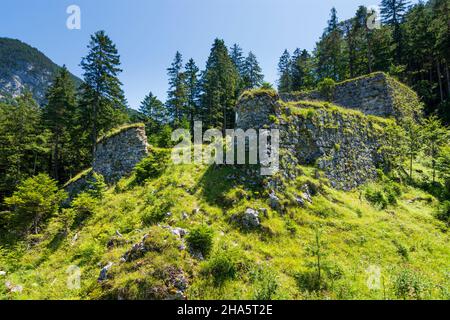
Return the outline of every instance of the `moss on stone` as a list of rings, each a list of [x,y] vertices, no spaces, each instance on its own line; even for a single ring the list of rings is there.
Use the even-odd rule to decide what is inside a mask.
[[[81,172],[71,179],[65,183],[63,187],[65,188],[73,183],[74,183],[80,180],[81,179],[85,178],[92,172],[92,168],[89,168]]]
[[[101,143],[108,139],[117,135],[130,129],[135,128],[145,128],[145,124],[143,123],[136,123],[132,124],[127,124],[113,129],[108,132],[104,135],[100,137],[97,141],[97,143]]]
[[[276,90],[272,89],[265,89],[259,88],[257,89],[247,90],[243,92],[239,98],[239,100],[250,99],[254,99],[255,97],[264,96],[268,96],[275,99],[278,99],[278,94]]]

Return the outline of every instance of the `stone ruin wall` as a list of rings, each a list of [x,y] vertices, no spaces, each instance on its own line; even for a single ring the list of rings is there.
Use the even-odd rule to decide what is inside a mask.
[[[274,92],[261,90],[244,94],[237,105],[237,118],[236,127],[246,130],[250,128],[280,128],[280,152],[288,160],[280,159],[281,169],[287,171],[296,164],[313,164],[324,171],[333,186],[339,189],[350,190],[376,177],[378,168],[382,165],[383,159],[381,151],[385,137],[383,127],[385,118],[400,118],[407,115],[408,107],[403,110],[396,103],[400,95],[411,106],[416,106],[420,104],[414,92],[405,86],[391,79],[383,73],[378,73],[337,84],[334,93],[333,102],[345,109],[331,111],[325,107],[316,109],[312,108],[309,116],[286,115],[287,105],[292,105],[301,100],[324,100],[317,91],[311,92],[306,95],[297,93],[279,95]],[[353,113],[345,108],[361,111],[363,114]],[[371,118],[366,115],[373,115],[381,118]],[[298,108],[302,108],[302,104],[298,104]],[[398,84],[399,88],[394,87]]]
[[[107,184],[112,184],[131,173],[136,165],[139,162],[148,155],[148,147],[147,138],[144,125],[135,125],[118,131],[110,136],[99,141],[95,150],[92,168],[84,174],[78,179],[67,184],[65,188],[71,199],[77,194],[89,187],[88,181],[92,178],[92,173],[95,172],[103,176]]]

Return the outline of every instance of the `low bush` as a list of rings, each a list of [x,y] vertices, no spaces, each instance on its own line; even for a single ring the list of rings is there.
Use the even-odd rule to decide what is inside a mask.
[[[98,201],[88,193],[81,193],[73,200],[71,206],[75,211],[75,219],[78,223],[93,215],[95,211],[95,209],[98,203]]]
[[[394,282],[394,291],[397,298],[404,299],[411,299],[420,300],[426,298],[426,295],[429,288],[427,281],[423,278],[417,273],[409,269],[404,268],[397,275]]]
[[[189,247],[193,253],[201,253],[203,257],[207,257],[210,253],[213,245],[213,239],[214,235],[212,229],[206,226],[202,225],[191,230],[186,238]]]
[[[255,287],[256,287],[253,298],[255,300],[263,301],[272,300],[278,289],[278,282],[274,272],[268,269],[259,267],[255,275]]]
[[[371,204],[383,209],[387,208],[389,205],[393,205],[397,204],[397,199],[402,193],[400,185],[392,182],[387,184],[382,187],[372,186],[367,187],[364,193],[365,197]]]
[[[318,89],[319,91],[327,101],[332,101],[336,84],[334,80],[330,78],[326,78],[319,82],[318,85]]]
[[[104,193],[106,192],[107,186],[105,182],[104,177],[100,174],[93,172],[92,176],[87,180],[88,186],[86,193],[87,193],[94,198],[101,199],[104,197]]]
[[[444,201],[438,208],[436,214],[437,219],[441,220],[449,226],[450,226],[450,201]]]
[[[134,170],[135,174],[135,180],[137,183],[141,183],[145,182],[145,180],[158,177],[164,172],[167,167],[170,155],[169,150],[163,149],[152,148],[148,157],[147,157],[137,164]]]
[[[211,275],[215,284],[221,286],[225,281],[235,279],[237,272],[237,262],[235,256],[231,253],[226,251],[222,251],[214,255],[208,263],[205,271],[210,275]]]
[[[166,218],[168,217],[168,211],[162,208],[156,208],[152,207],[150,208],[146,208],[142,216],[142,222],[146,225],[154,225],[161,222]]]
[[[384,210],[388,205],[388,201],[385,196],[383,192],[380,190],[376,190],[371,188],[367,188],[365,192],[365,197],[370,203],[379,207]]]
[[[12,213],[12,222],[20,229],[37,234],[39,231],[43,222],[53,215],[57,213],[62,202],[67,198],[67,194],[63,190],[59,190],[57,183],[46,174],[41,174],[27,179],[22,182],[12,196],[4,200],[5,205],[11,209]]]

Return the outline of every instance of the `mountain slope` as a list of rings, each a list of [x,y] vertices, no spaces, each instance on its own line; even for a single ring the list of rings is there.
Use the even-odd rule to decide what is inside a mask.
[[[392,182],[382,181],[351,192],[342,192],[329,187],[327,180],[312,167],[302,167],[303,176],[291,181],[281,201],[289,203],[289,193],[308,184],[317,191],[302,205],[290,204],[285,215],[273,210],[264,183],[245,167],[192,165],[178,166],[158,161],[151,167],[164,170],[160,176],[154,176],[143,183],[136,181],[134,176],[122,180],[97,201],[84,197],[50,221],[46,231],[25,241],[0,247],[0,267],[6,274],[0,284],[0,299],[225,299],[425,299],[449,299],[449,234],[443,224],[433,217],[434,198],[420,190],[406,186],[399,186],[397,202],[381,210],[360,195],[368,188],[387,188]],[[203,259],[189,251],[189,233],[203,225],[213,230],[213,247],[210,255]],[[317,228],[320,232],[322,267],[322,282],[317,285],[315,252]],[[259,211],[259,225],[244,229],[242,214],[249,208]],[[77,274],[81,276],[79,286],[72,288],[67,285]],[[7,281],[10,288],[20,288],[19,293],[5,287]]]
[[[18,40],[6,38],[0,38],[0,98],[14,97],[20,94],[25,88],[32,92],[35,99],[41,104],[45,101],[45,93],[56,72],[60,67],[53,62],[41,52],[37,49],[30,46]],[[79,85],[82,81],[73,75],[74,82]]]

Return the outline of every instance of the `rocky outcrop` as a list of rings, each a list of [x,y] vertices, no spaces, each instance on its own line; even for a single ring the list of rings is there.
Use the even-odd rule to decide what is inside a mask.
[[[15,97],[23,94],[26,89],[33,94],[34,99],[42,106],[45,102],[45,94],[55,75],[59,71],[60,67],[51,61],[51,60],[38,50],[18,40],[6,38],[0,38],[0,99]],[[74,76],[72,78],[77,86],[81,84],[81,80]]]

